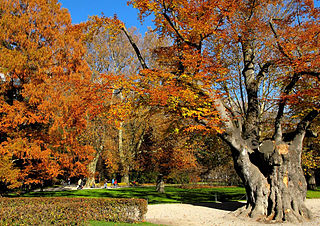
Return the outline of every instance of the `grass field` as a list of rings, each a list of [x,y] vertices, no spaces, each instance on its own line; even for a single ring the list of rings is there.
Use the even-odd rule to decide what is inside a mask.
[[[155,191],[155,187],[131,187],[127,188],[107,189],[90,189],[62,191],[53,191],[33,192],[23,195],[29,197],[98,197],[121,198],[138,198],[147,199],[149,204],[172,203],[192,203],[207,202],[220,201],[245,200],[245,192],[244,188],[238,187],[224,187],[210,188],[188,189],[184,189],[170,186],[165,188],[166,194],[161,194]]]
[[[245,189],[241,187],[218,187],[208,188],[188,189],[171,186],[165,188],[166,194],[161,194],[155,191],[155,187],[151,186],[149,187],[134,187],[111,189],[87,189],[79,190],[57,191],[32,192],[22,195],[28,197],[98,197],[121,198],[138,198],[147,199],[149,204],[174,203],[189,203],[211,202],[218,201],[222,202],[226,201],[245,200]],[[309,190],[307,193],[307,198],[320,198],[320,186],[318,189],[314,191]]]
[[[308,190],[307,193],[307,198],[309,199],[313,198],[317,198],[320,199],[320,187],[319,187],[315,190]]]

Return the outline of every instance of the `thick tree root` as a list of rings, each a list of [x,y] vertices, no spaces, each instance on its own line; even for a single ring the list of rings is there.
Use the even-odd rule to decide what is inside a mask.
[[[293,205],[292,208],[284,210],[278,210],[277,214],[275,211],[274,211],[267,216],[262,214],[261,215],[261,211],[258,211],[250,205],[244,206],[238,209],[231,213],[229,213],[233,216],[241,218],[250,218],[254,220],[259,222],[270,223],[281,223],[286,222],[295,223],[299,223],[312,220],[312,215],[310,211],[306,207],[304,203],[303,203],[298,207]]]
[[[251,212],[251,205],[250,207],[246,206],[243,206],[232,212],[232,215],[236,217],[248,217],[250,212]]]

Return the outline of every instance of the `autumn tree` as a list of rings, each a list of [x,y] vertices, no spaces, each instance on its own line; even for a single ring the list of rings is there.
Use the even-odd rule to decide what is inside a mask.
[[[319,121],[319,117],[317,117],[307,130],[306,133],[306,137],[303,142],[302,163],[302,167],[304,171],[307,181],[308,189],[316,189],[316,177],[315,172],[319,169],[320,165],[320,161],[319,154],[320,156],[319,137],[319,132],[320,126]],[[315,100],[318,96],[309,95],[299,96],[299,101],[296,101],[291,105],[290,112],[291,117],[285,121],[288,126],[290,131],[293,131],[292,125],[295,125],[294,121],[298,121],[303,119],[309,111],[308,109],[313,105]],[[307,78],[304,83],[297,88],[300,92],[305,92],[309,89],[311,89],[314,85],[313,81]]]
[[[135,160],[138,164],[137,165],[136,171],[141,174],[150,175],[148,179],[156,182],[156,190],[159,192],[164,193],[165,182],[170,181],[178,183],[186,183],[198,181],[200,173],[200,166],[197,162],[197,159],[195,155],[197,143],[190,141],[189,133],[179,133],[178,131],[186,124],[186,120],[175,115],[169,114],[162,110],[158,110],[157,113],[153,113],[151,117],[149,117],[139,151],[135,156]]]
[[[163,55],[162,60],[168,65],[158,70],[144,65],[144,70],[140,72],[141,81],[151,104],[157,104],[186,117],[193,118],[196,123],[190,129],[208,132],[215,131],[231,148],[234,166],[246,189],[248,200],[246,206],[236,213],[259,219],[281,221],[299,221],[312,216],[304,203],[306,195],[306,183],[301,166],[301,156],[303,140],[311,123],[319,115],[319,37],[319,9],[314,8],[313,1],[294,0],[290,1],[196,1],[180,1],[134,0],[128,2],[140,11],[141,18],[153,13],[156,28],[163,35],[168,35],[174,39],[173,45],[160,51]],[[306,114],[304,118],[294,121],[293,131],[284,122],[292,116],[288,110],[295,103],[301,103]],[[225,63],[225,59],[232,57],[235,52],[241,61],[237,69]],[[262,126],[265,121],[273,123],[272,134],[263,130],[271,128]],[[270,88],[268,94],[262,89],[270,84]],[[304,102],[308,97],[312,97],[313,102]],[[270,120],[259,120],[264,116]],[[234,101],[237,95],[239,102]]]
[[[76,28],[71,25],[71,19],[67,10],[62,8],[56,0],[52,1],[35,0],[25,1],[11,1],[1,0],[0,5],[0,71],[1,75],[0,100],[0,131],[1,137],[0,141],[1,167],[10,171],[5,175],[1,173],[1,181],[7,188],[33,184],[42,184],[59,176],[77,176],[85,173],[85,166],[92,148],[88,146],[82,146],[77,139],[78,133],[86,127],[84,117],[91,108],[86,107],[91,103],[95,103],[94,87],[90,85],[88,77],[90,74],[87,65],[82,59],[85,52]]]
[[[113,96],[106,95],[105,105],[109,107],[98,117],[103,118],[109,118],[105,121],[111,122],[110,126],[119,132],[111,135],[117,144],[119,173],[122,175],[122,182],[129,184],[129,174],[133,166],[133,157],[140,147],[146,126],[146,115],[149,115],[148,108],[139,106],[136,100],[137,96],[133,83],[137,73],[141,66],[135,56],[135,53],[127,39],[126,35],[129,35],[133,42],[138,45],[142,52],[144,58],[148,63],[153,64],[153,60],[152,56],[147,54],[152,49],[164,43],[164,40],[160,38],[153,32],[146,32],[143,38],[136,30],[136,28],[130,28],[128,31],[117,18],[108,18],[103,16],[101,17],[93,17],[87,22],[83,24],[85,35],[85,42],[87,46],[87,52],[86,59],[93,72],[94,82],[99,83],[104,83],[107,79],[110,87],[106,87]],[[95,172],[93,164],[90,171]]]
[[[125,90],[130,82],[130,74],[134,74],[139,66],[135,61],[134,54],[129,43],[124,42],[125,38],[120,29],[117,23],[117,18],[111,19],[103,17],[92,17],[89,21],[83,24],[85,36],[85,41],[87,48],[86,60],[90,66],[93,72],[92,78],[93,82],[104,84],[107,79],[110,84],[104,88],[110,94],[104,96],[105,110],[95,117],[100,117],[100,123],[90,128],[95,130],[102,126],[110,131],[117,132],[108,134],[106,129],[100,130],[94,138],[86,137],[90,140],[96,142],[98,137],[104,137],[103,141],[99,138],[100,144],[96,145],[96,155],[92,163],[88,165],[90,173],[88,180],[90,185],[94,180],[94,175],[96,171],[97,162],[101,155],[106,151],[107,143],[107,136],[112,137],[114,145],[117,144],[118,163],[114,163],[119,167],[125,183],[129,183],[129,166],[130,164],[124,140],[124,121],[128,117],[128,113],[132,111],[129,93]],[[137,35],[135,41],[139,40]]]
[[[218,136],[210,134],[203,134],[201,130],[197,132],[192,132],[189,136],[189,140],[195,148],[194,154],[195,154],[198,163],[201,167],[200,175],[202,179],[208,182],[216,182],[221,184],[232,185],[237,185],[241,183],[239,178],[236,173],[233,167],[233,163],[230,149],[228,145],[222,140]]]

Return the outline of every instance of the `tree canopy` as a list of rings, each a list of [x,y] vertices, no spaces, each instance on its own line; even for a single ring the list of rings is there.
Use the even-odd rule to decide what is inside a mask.
[[[281,221],[299,221],[312,216],[304,204],[306,184],[301,164],[303,158],[305,168],[312,165],[310,150],[302,157],[304,137],[316,137],[319,110],[320,44],[320,13],[311,0],[237,0],[191,0],[132,0],[127,3],[138,9],[141,21],[151,13],[154,17],[155,29],[144,37],[127,28],[117,17],[93,16],[83,23],[72,26],[69,13],[56,1],[33,0],[29,1],[2,1],[0,7],[0,69],[1,77],[0,100],[0,165],[11,173],[0,172],[1,186],[17,187],[22,184],[43,183],[59,176],[70,177],[84,175],[93,177],[99,158],[104,157],[105,163],[125,177],[133,170],[151,170],[168,176],[187,171],[197,177],[201,164],[214,163],[204,160],[203,156],[215,157],[211,154],[213,140],[223,151],[228,144],[236,171],[245,186],[248,198],[247,206],[237,213],[261,219]],[[118,166],[110,164],[115,159],[119,162]]]

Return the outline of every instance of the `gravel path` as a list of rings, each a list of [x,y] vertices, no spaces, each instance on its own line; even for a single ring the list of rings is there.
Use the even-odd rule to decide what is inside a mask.
[[[250,226],[255,226],[270,225],[257,222],[250,219],[244,219],[235,217],[230,214],[233,210],[237,209],[241,204],[236,202],[229,202],[225,203],[213,203],[209,205],[201,204],[194,205],[186,204],[168,204],[148,205],[148,211],[146,215],[146,221],[153,223],[166,225],[185,226],[230,226]],[[309,222],[294,224],[285,223],[279,224],[270,224],[272,225],[276,225],[293,226],[293,225],[310,226],[308,225],[316,226],[320,225],[320,199],[308,199],[305,204],[310,208],[313,213],[314,219]]]

